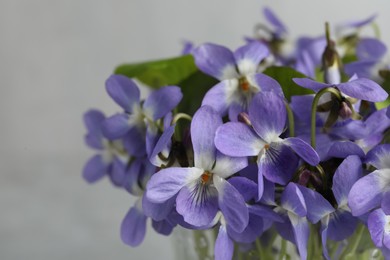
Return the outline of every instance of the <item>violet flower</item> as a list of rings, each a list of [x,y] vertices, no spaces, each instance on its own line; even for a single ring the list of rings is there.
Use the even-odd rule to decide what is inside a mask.
[[[157,232],[164,235],[169,235],[172,231],[176,224],[175,218],[171,217],[172,213],[174,213],[174,200],[169,200],[163,203],[157,204],[151,202],[146,198],[145,193],[146,183],[155,172],[157,168],[150,163],[147,158],[139,158],[131,163],[126,172],[125,182],[124,186],[129,193],[139,198],[129,210],[123,220],[121,226],[121,239],[126,244],[133,247],[138,246],[144,239],[146,232],[146,224],[148,217],[152,218],[152,227]]]
[[[150,127],[154,127],[156,121],[169,113],[180,102],[182,95],[180,88],[175,86],[170,86],[164,87],[151,93],[147,99],[142,103],[140,99],[140,91],[134,82],[130,79],[121,75],[112,75],[106,82],[106,89],[111,98],[120,106],[124,109],[124,113],[118,113],[110,117],[104,122],[103,129],[103,134],[110,139],[114,139],[123,138],[125,147],[130,153],[137,156],[141,156],[145,154],[147,146],[146,137],[146,126]],[[153,136],[148,138],[155,138]]]
[[[326,242],[327,242],[328,238],[335,241],[340,241],[345,239],[352,235],[356,228],[359,221],[356,217],[352,216],[350,208],[348,206],[348,195],[351,189],[351,188],[362,175],[362,164],[359,157],[355,155],[351,155],[344,160],[337,169],[333,177],[332,187],[332,191],[337,204],[336,206],[336,210],[322,218],[321,234],[324,255],[328,260],[329,258]]]
[[[221,126],[217,131],[215,142],[217,148],[223,153],[230,156],[257,156],[258,172],[258,195],[260,200],[264,188],[263,177],[272,182],[285,185],[289,182],[296,169],[299,160],[296,154],[310,164],[314,166],[319,163],[319,157],[312,147],[305,142],[298,138],[292,137],[283,139],[279,136],[283,133],[286,121],[286,110],[284,102],[280,97],[272,92],[259,92],[253,99],[249,108],[249,118],[251,126],[245,124],[240,122],[229,122]]]
[[[310,232],[309,221],[314,224],[316,223],[324,217],[334,211],[334,208],[318,193],[312,190],[297,184],[290,182],[285,188],[281,197],[281,206],[276,209],[276,211],[283,215],[287,220],[283,223],[275,222],[275,225],[280,235],[284,238],[296,244],[301,259],[307,259],[307,244]]]
[[[376,147],[369,152],[366,157],[366,163],[370,164],[378,169],[358,180],[352,187],[348,197],[348,204],[354,216],[360,216],[378,207],[381,207],[385,214],[390,215],[390,144],[384,144]]]
[[[108,175],[115,186],[122,186],[123,184],[125,172],[125,166],[130,157],[124,150],[123,145],[121,140],[111,141],[105,138],[102,133],[102,125],[105,119],[105,117],[103,113],[97,110],[90,110],[84,114],[84,122],[88,131],[85,137],[86,144],[99,152],[99,153],[90,158],[84,167],[83,172],[83,177],[88,183],[93,183],[101,179],[103,176]]]
[[[151,202],[158,203],[162,203],[176,196],[176,211],[183,216],[185,221],[190,224],[199,227],[206,226],[212,222],[218,210],[221,210],[226,220],[231,228],[238,232],[242,232],[248,224],[249,215],[243,198],[237,190],[230,184],[225,179],[246,166],[247,162],[246,158],[232,158],[217,152],[214,143],[215,131],[222,123],[220,116],[211,107],[203,106],[195,114],[191,124],[191,137],[193,145],[194,155],[194,167],[184,168],[175,167],[162,169],[151,178],[147,185],[147,197]]]
[[[205,73],[214,77],[221,81],[207,92],[203,100],[202,105],[208,105],[212,107],[222,116],[228,113],[230,120],[236,121],[239,113],[247,110],[249,104],[254,94],[260,91],[272,91],[283,96],[281,88],[277,81],[263,74],[258,73],[260,62],[269,55],[269,49],[263,44],[256,41],[239,48],[233,53],[225,47],[210,43],[201,45],[193,51],[195,62],[199,69]]]
[[[367,223],[368,229],[370,233],[372,240],[377,247],[379,248],[384,247],[388,249],[390,249],[390,216],[389,214],[385,214],[383,210],[379,208],[370,213]]]

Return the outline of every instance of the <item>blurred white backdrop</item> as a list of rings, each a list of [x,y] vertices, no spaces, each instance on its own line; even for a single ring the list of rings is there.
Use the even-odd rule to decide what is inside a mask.
[[[334,23],[367,17],[375,13],[379,14],[377,22],[382,29],[382,37],[386,43],[390,43],[390,32],[386,29],[390,21],[390,2],[385,0],[358,1],[354,0],[315,1],[311,0],[151,0],[34,0],[0,0],[0,123],[0,259],[95,259],[173,259],[170,239],[148,231],[145,241],[139,248],[131,249],[120,242],[119,227],[122,219],[134,200],[125,192],[115,189],[105,180],[93,186],[85,184],[80,176],[84,162],[93,154],[83,143],[84,128],[81,115],[89,108],[99,108],[109,114],[119,110],[105,93],[104,82],[115,66],[121,63],[164,58],[180,54],[182,39],[190,40],[195,43],[212,42],[235,48],[243,43],[242,37],[251,35],[254,24],[264,21],[261,11],[262,6],[270,6],[288,26],[293,37],[299,34],[317,35],[322,33],[324,21]]]

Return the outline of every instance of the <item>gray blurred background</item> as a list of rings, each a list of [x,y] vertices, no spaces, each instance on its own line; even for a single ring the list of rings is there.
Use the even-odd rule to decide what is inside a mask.
[[[104,82],[115,66],[121,63],[157,59],[174,56],[180,53],[183,40],[190,40],[197,44],[208,41],[235,48],[243,43],[242,37],[251,35],[254,24],[264,20],[261,11],[262,6],[270,6],[288,26],[293,37],[299,34],[317,35],[321,33],[325,20],[334,23],[367,17],[375,13],[379,14],[377,22],[382,29],[382,38],[389,44],[390,2],[385,0],[358,1],[354,0],[334,0],[330,1],[310,0],[158,0],[63,0],[0,0],[0,189],[0,260],[23,259],[35,260],[48,259],[173,259],[171,239],[148,231],[144,243],[137,248],[130,248],[121,243],[119,232],[121,220],[134,201],[126,192],[114,189],[108,181],[104,180],[92,186],[85,184],[80,175],[84,163],[94,153],[83,144],[84,127],[82,123],[82,115],[88,108],[100,108],[108,115],[120,110],[105,93]]]

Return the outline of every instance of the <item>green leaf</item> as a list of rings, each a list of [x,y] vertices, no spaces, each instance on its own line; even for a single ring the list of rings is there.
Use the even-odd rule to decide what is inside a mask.
[[[384,101],[375,103],[375,107],[379,110],[388,107],[390,104],[390,97]],[[390,77],[386,77],[381,85],[384,90],[390,95]]]
[[[315,93],[312,90],[304,88],[298,85],[291,80],[294,78],[299,78],[308,77],[303,74],[291,68],[287,67],[281,67],[273,66],[268,68],[263,72],[263,73],[273,78],[278,81],[281,86],[285,96],[288,101],[291,101],[291,96],[298,95],[302,95],[311,94]]]
[[[124,75],[131,78],[135,78],[145,84],[153,88],[157,88],[168,85],[177,85],[184,80],[196,72],[197,68],[191,55],[187,55],[174,58],[155,61],[146,62],[134,64],[126,64],[118,66],[113,73]]]
[[[192,116],[201,105],[203,98],[208,90],[216,84],[218,83],[218,80],[205,74],[200,71],[197,71],[191,75],[187,78],[178,84],[183,92],[183,98],[178,107],[178,111],[186,113]]]

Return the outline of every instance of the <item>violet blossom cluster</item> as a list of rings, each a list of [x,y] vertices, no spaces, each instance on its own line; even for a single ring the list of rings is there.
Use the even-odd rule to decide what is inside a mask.
[[[138,246],[144,240],[147,219],[151,218],[153,230],[168,236],[176,226],[197,230],[216,228],[218,232],[215,242],[215,259],[229,259],[233,257],[235,243],[252,245],[269,230],[275,230],[282,238],[294,244],[301,259],[307,259],[308,244],[310,233],[317,232],[321,240],[323,258],[330,259],[328,241],[342,241],[353,235],[359,226],[366,227],[375,246],[380,249],[385,257],[390,259],[390,147],[387,143],[390,125],[390,110],[386,107],[379,109],[374,104],[387,100],[388,94],[381,86],[390,73],[389,67],[385,62],[387,48],[379,39],[358,35],[360,28],[371,25],[375,16],[363,21],[346,23],[339,26],[339,32],[348,29],[356,32],[353,44],[355,61],[343,64],[341,57],[351,52],[338,41],[333,41],[328,32],[323,37],[302,37],[297,40],[294,51],[286,54],[283,49],[288,39],[288,28],[266,7],[264,14],[270,26],[258,26],[256,37],[246,39],[246,43],[234,51],[220,45],[207,43],[198,46],[186,45],[185,53],[192,55],[198,70],[220,81],[208,90],[194,115],[187,115],[177,109],[184,95],[180,86],[165,86],[152,92],[145,100],[141,100],[139,88],[133,80],[123,75],[111,75],[106,82],[106,91],[122,111],[107,117],[98,110],[90,110],[83,116],[87,131],[85,142],[97,152],[85,165],[83,176],[87,182],[93,183],[107,176],[115,186],[126,190],[137,199],[124,218],[120,230],[122,241],[131,246]],[[290,67],[306,76],[292,79],[287,87],[277,81],[263,72],[271,66]],[[311,90],[313,94],[285,96],[295,85]],[[187,128],[178,127],[179,122],[190,120]]]

